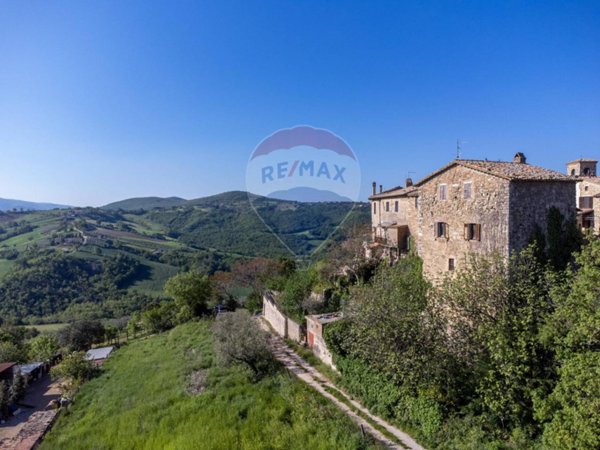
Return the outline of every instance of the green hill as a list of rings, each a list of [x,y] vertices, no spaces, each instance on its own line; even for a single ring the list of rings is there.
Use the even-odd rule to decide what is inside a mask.
[[[122,209],[74,208],[63,210],[0,213],[0,318],[18,320],[68,320],[63,313],[75,314],[82,310],[93,311],[96,316],[125,314],[161,295],[165,280],[179,271],[195,267],[209,274],[226,269],[237,259],[258,257],[287,257],[308,260],[329,238],[333,240],[342,238],[352,224],[366,224],[369,220],[368,205],[336,202],[324,203],[304,203],[270,199],[235,191],[184,202],[177,206],[143,209],[135,208],[128,211]],[[115,283],[111,274],[116,260],[118,269],[129,273],[126,279]]]
[[[172,207],[180,205],[186,202],[186,200],[178,197],[169,197],[165,198],[157,197],[142,197],[138,198],[132,198],[107,204],[101,209],[130,211],[134,210]]]

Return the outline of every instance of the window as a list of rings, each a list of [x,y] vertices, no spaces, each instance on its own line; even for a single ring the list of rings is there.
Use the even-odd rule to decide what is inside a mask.
[[[590,174],[590,169],[586,167],[585,169],[584,167],[583,174],[585,176],[589,176]]]
[[[468,240],[473,240],[480,241],[481,239],[481,224],[470,223],[469,224],[465,224],[465,239]]]
[[[584,191],[588,191],[589,187],[590,186],[585,186],[584,189]]]
[[[470,182],[465,182],[463,187],[464,199],[471,199],[472,197],[472,183]]]
[[[377,214],[377,210],[376,205],[377,205],[374,201],[373,206],[373,214]]]
[[[390,201],[386,201],[385,208],[386,212],[389,212],[389,205],[390,207],[389,202]]]
[[[394,208],[395,212],[398,212],[399,210],[399,203],[400,202],[396,201],[395,202]]]
[[[571,174],[572,176],[576,175],[576,170],[574,169],[571,170]]]
[[[448,239],[449,234],[449,228],[447,223],[441,222],[436,222],[435,225],[435,237],[438,238],[444,238]]]
[[[442,200],[446,200],[446,184],[440,184],[439,187],[439,199]]]
[[[593,197],[589,196],[581,196],[583,197],[579,197],[579,208],[586,209],[592,209],[593,207]]]
[[[449,258],[448,261],[448,269],[449,271],[453,271],[455,268],[455,259],[453,258]]]

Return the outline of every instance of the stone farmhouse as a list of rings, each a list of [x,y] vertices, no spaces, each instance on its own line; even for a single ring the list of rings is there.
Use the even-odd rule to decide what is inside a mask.
[[[368,257],[384,256],[392,262],[410,250],[415,251],[423,260],[424,273],[432,279],[443,272],[452,271],[466,263],[466,255],[471,254],[487,255],[495,252],[505,257],[527,245],[534,232],[536,225],[545,230],[547,226],[547,214],[550,207],[557,207],[566,218],[575,218],[576,212],[575,198],[577,178],[527,163],[524,155],[518,152],[511,162],[498,162],[483,160],[467,160],[457,159],[415,183],[408,179],[405,186],[376,192],[376,183],[370,196],[372,225],[372,240],[367,246],[366,252]]]
[[[600,177],[597,176],[597,161],[592,159],[578,159],[567,163],[567,172],[570,176],[580,178],[576,185],[577,217],[579,227],[584,230],[589,230],[596,234],[600,233]]]

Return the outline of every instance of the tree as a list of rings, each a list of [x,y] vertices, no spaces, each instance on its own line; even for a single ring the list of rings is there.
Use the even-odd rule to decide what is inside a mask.
[[[0,361],[6,361],[19,363],[23,363],[27,361],[27,351],[25,347],[21,345],[18,345],[12,342],[0,342]]]
[[[108,324],[105,327],[105,339],[109,344],[112,343],[118,343],[119,331],[115,326]]]
[[[294,273],[287,279],[282,297],[281,305],[284,311],[289,315],[299,320],[303,320],[304,315],[308,312],[304,306],[304,303],[311,293],[315,280],[314,274],[310,271],[298,271]]]
[[[145,310],[141,315],[141,322],[144,329],[149,333],[157,333],[165,331],[175,326],[177,311],[177,307],[173,302],[168,302],[160,305],[153,306]]]
[[[97,373],[97,368],[92,361],[88,360],[84,352],[75,352],[68,355],[57,365],[51,369],[51,374],[53,378],[63,380],[60,386],[63,395],[71,397],[82,383],[90,379]]]
[[[557,307],[543,330],[542,339],[549,349],[556,352],[558,363],[558,381],[549,396],[540,398],[536,406],[536,416],[544,425],[543,443],[550,448],[572,448],[591,449],[600,447],[600,344],[600,239],[591,237],[589,243],[583,247],[575,259],[579,267],[576,272],[569,270],[567,274],[567,282],[564,287],[553,291],[553,299]]]
[[[131,336],[136,339],[138,333],[142,330],[141,317],[140,313],[138,312],[134,312],[131,316],[127,325],[127,331],[128,337]]]
[[[174,299],[175,303],[179,309],[178,317],[182,322],[202,315],[207,312],[207,305],[213,293],[211,285],[207,276],[194,271],[177,274],[168,280],[165,285],[165,294]]]
[[[213,326],[213,331],[217,356],[222,364],[227,365],[241,364],[249,369],[255,379],[259,379],[273,372],[276,368],[276,362],[269,348],[268,335],[250,315],[247,310],[239,310],[234,312],[223,313],[218,315]]]
[[[10,402],[14,403],[19,401],[23,399],[26,393],[27,384],[25,378],[21,372],[17,371],[14,375],[12,384],[11,385],[9,394]]]
[[[98,320],[82,320],[73,323],[60,331],[59,330],[58,339],[60,344],[74,351],[88,350],[94,343],[98,343],[104,341],[105,331],[104,327]]]
[[[59,352],[59,345],[55,336],[48,334],[41,334],[30,340],[29,353],[30,360],[44,362],[51,360]]]

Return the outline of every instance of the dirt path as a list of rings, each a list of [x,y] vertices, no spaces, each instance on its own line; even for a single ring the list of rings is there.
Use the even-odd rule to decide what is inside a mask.
[[[271,343],[273,354],[287,369],[301,380],[316,390],[322,395],[330,400],[366,432],[391,449],[400,449],[423,450],[420,445],[406,433],[379,417],[372,414],[363,406],[349,397],[346,393],[335,386],[328,378],[323,375],[291,349],[283,340],[269,329],[271,333]],[[263,324],[267,330],[269,325]]]

